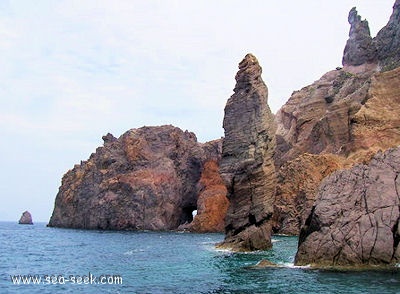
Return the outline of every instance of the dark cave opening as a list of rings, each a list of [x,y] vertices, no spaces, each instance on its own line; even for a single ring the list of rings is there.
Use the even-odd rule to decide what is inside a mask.
[[[193,212],[198,210],[196,206],[187,206],[182,209],[181,224],[190,223],[193,221]]]

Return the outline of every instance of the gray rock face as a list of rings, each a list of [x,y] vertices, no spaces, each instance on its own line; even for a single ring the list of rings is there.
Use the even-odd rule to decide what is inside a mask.
[[[376,59],[376,47],[372,44],[372,40],[368,23],[366,20],[361,20],[361,18],[358,14],[355,7],[351,9],[349,15],[348,20],[351,26],[349,36],[344,52],[342,64],[345,66],[349,65],[356,66],[366,63],[373,63]]]
[[[32,217],[29,211],[24,211],[19,221],[19,224],[28,224],[32,225],[33,224]]]
[[[400,213],[400,147],[376,155],[369,165],[357,165],[349,170],[337,171],[323,181],[320,187],[315,204],[300,234],[298,251],[295,260],[295,265],[302,265],[311,264],[317,266],[364,266],[393,264],[400,261],[400,229],[399,225]]]
[[[262,70],[255,56],[249,54],[239,63],[239,70],[236,76],[236,85],[234,89],[234,93],[227,102],[225,109],[225,113],[223,125],[225,132],[220,169],[220,173],[227,186],[230,204],[226,218],[226,237],[224,242],[221,246],[237,250],[250,250],[265,249],[271,247],[271,225],[270,220],[272,215],[276,181],[275,169],[272,156],[275,146],[274,128],[273,116],[267,103],[268,91],[261,77]]]
[[[379,32],[374,40],[377,50],[378,55],[379,63],[383,71],[391,70],[399,66],[400,66],[400,0],[396,0],[396,1],[393,7],[393,12],[387,25],[383,28]]]
[[[203,144],[197,142],[196,136],[192,133],[172,126],[161,126],[159,127],[145,127],[128,131],[118,139],[109,134],[103,137],[104,146],[99,148],[90,156],[89,160],[82,162],[64,175],[61,186],[56,198],[54,210],[48,226],[90,229],[168,230],[175,229],[181,224],[192,221],[192,211],[196,209],[198,193],[196,186],[200,178],[204,162],[208,160],[219,160],[220,155],[219,142],[215,141]]]

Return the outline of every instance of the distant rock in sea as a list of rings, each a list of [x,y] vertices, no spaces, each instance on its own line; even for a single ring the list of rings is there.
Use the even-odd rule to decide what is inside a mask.
[[[225,107],[225,114],[223,124],[225,135],[223,142],[220,171],[227,187],[230,204],[226,218],[226,238],[219,246],[238,251],[246,251],[267,249],[272,247],[271,238],[271,223],[276,183],[276,178],[273,154],[275,147],[275,132],[274,117],[268,105],[268,90],[261,77],[262,70],[255,56],[248,53],[239,64],[239,70],[236,75],[236,85],[234,89],[234,93],[228,100]]]
[[[33,223],[31,213],[28,211],[24,211],[19,221],[19,224],[27,224],[32,225]]]

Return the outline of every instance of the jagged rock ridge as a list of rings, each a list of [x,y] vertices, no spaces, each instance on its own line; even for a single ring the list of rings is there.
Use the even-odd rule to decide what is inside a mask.
[[[228,247],[235,250],[253,250],[271,248],[271,217],[272,217],[276,178],[273,160],[273,155],[275,144],[273,116],[267,103],[268,91],[261,77],[262,70],[255,56],[248,53],[240,63],[233,95],[229,99],[225,107],[225,114],[223,124],[225,132],[220,169],[221,175],[227,186],[230,204],[226,218],[226,238],[221,246]]]

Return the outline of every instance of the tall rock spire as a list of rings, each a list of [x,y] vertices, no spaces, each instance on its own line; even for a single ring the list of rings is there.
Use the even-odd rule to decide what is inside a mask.
[[[357,66],[366,63],[371,63],[376,61],[376,47],[374,46],[372,38],[371,38],[369,26],[367,20],[362,20],[357,11],[354,6],[349,13],[348,20],[351,26],[349,34],[349,38],[346,44],[342,61],[343,66]]]
[[[225,132],[220,170],[228,190],[228,196],[230,203],[226,219],[226,237],[221,246],[240,251],[266,249],[271,247],[271,224],[270,220],[272,215],[276,181],[273,154],[275,147],[275,135],[274,119],[267,102],[268,90],[261,77],[262,70],[255,56],[248,53],[239,65],[239,70],[236,76],[236,85],[234,89],[234,93],[226,103],[223,125]]]

